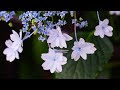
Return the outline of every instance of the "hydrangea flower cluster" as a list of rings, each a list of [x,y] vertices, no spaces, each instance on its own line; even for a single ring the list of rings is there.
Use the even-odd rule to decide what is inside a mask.
[[[101,36],[99,37],[104,38],[105,35],[109,37],[111,37],[113,34],[112,30],[113,32],[113,27],[107,24],[109,24],[109,21],[110,20],[106,19],[102,21],[100,19],[98,11],[97,13],[99,22],[99,26],[98,24],[95,28],[96,31],[94,33],[95,36]]]
[[[15,15],[15,12],[13,11],[9,12],[5,11],[0,11],[0,20],[2,20],[8,22],[12,17],[13,19],[13,15]]]
[[[51,73],[57,72],[58,73],[62,72],[62,65],[64,65],[67,63],[67,59],[64,55],[64,53],[66,53],[70,50],[64,50],[67,49],[67,45],[66,42],[69,41],[73,40],[73,37],[72,37],[66,33],[64,33],[61,29],[63,28],[61,27],[67,24],[67,23],[65,19],[66,14],[69,14],[72,18],[71,22],[74,26],[75,39],[74,45],[72,48],[71,59],[75,60],[73,61],[78,61],[81,56],[84,59],[82,60],[87,60],[87,54],[94,54],[97,49],[96,49],[94,44],[89,42],[84,42],[86,41],[82,38],[78,39],[80,40],[78,42],[76,27],[82,28],[88,26],[88,22],[83,20],[81,17],[77,21],[76,15],[76,11],[28,11],[23,13],[19,16],[19,20],[21,20],[23,25],[22,29],[20,29],[20,33],[19,34],[14,30],[12,30],[13,34],[10,35],[10,39],[5,41],[5,44],[7,47],[3,52],[4,55],[6,55],[6,60],[10,62],[14,61],[16,59],[14,58],[19,59],[19,53],[22,53],[23,49],[23,43],[26,39],[30,38],[33,34],[39,34],[38,40],[40,40],[43,42],[46,40],[49,47],[48,53],[43,53],[41,56],[41,57],[44,61],[44,63],[42,65],[43,69],[46,70],[50,70]],[[94,33],[95,36],[100,36],[102,39],[105,35],[111,37],[113,33],[112,32],[113,28],[112,27],[108,25],[109,21],[110,20],[106,19],[102,21],[100,19],[98,11],[97,13],[99,24],[94,28],[96,29]],[[7,11],[1,11],[0,14],[0,19],[5,21],[8,22],[16,12],[13,12],[7,13]],[[58,17],[60,19],[56,20],[54,19],[54,17]],[[25,33],[24,37],[22,37],[22,33]]]

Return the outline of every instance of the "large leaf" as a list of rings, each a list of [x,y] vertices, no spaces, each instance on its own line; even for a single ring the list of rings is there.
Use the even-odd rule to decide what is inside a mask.
[[[19,78],[24,79],[42,79],[46,78],[44,79],[50,78],[54,78],[54,74],[50,74],[50,72],[48,71],[43,70],[42,66],[41,66],[44,61],[41,59],[41,54],[43,53],[47,53],[48,51],[48,46],[46,41],[44,42],[39,41],[38,39],[39,35],[36,35],[32,37],[31,38],[26,40],[24,43],[24,52],[22,54],[21,59],[19,63],[20,64],[19,73]]]
[[[44,78],[43,71],[42,66],[41,68],[41,64],[43,60],[41,60],[41,53],[43,52],[47,52],[47,43],[44,42],[43,44],[42,42],[38,40],[38,36],[34,36],[28,39],[24,42],[24,50],[20,58],[20,60],[19,65],[20,63],[19,72],[19,78],[24,79],[39,79]]]
[[[82,37],[86,39],[87,38],[88,40],[87,36],[88,37],[91,39],[89,39],[91,43],[94,43],[96,48],[97,48],[97,50],[94,54],[90,55],[87,55],[88,59],[87,57],[87,60],[83,60],[81,57],[78,61],[71,60],[71,55],[72,51],[71,49],[73,46],[74,40],[68,43],[68,50],[69,50],[71,51],[64,56],[66,56],[68,60],[66,65],[63,66],[63,71],[60,73],[56,73],[56,78],[61,79],[93,79],[97,78],[97,77],[103,69],[104,67],[108,62],[111,56],[113,51],[113,47],[111,42],[110,41],[107,37],[105,37],[102,39],[99,37],[92,37],[90,38],[89,35],[81,32],[82,33],[78,35],[80,39],[80,37]]]

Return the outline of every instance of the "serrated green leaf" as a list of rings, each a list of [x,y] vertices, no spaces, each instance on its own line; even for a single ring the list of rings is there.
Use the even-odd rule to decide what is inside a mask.
[[[66,65],[63,66],[63,71],[60,73],[56,73],[56,78],[61,79],[93,79],[97,78],[97,77],[103,69],[104,67],[108,62],[111,56],[113,51],[113,47],[111,42],[110,41],[107,37],[105,37],[102,39],[99,37],[91,37],[91,38],[90,42],[95,44],[95,46],[97,49],[97,50],[94,54],[90,55],[87,55],[88,59],[87,57],[87,60],[83,60],[81,57],[78,61],[71,60],[71,55],[72,51],[71,49],[73,46],[74,40],[68,43],[68,49],[71,51],[64,56],[66,56],[68,60]],[[78,35],[79,39],[81,37],[85,39],[87,38],[88,37],[85,37],[89,35],[85,32],[84,33],[80,32],[81,34]]]

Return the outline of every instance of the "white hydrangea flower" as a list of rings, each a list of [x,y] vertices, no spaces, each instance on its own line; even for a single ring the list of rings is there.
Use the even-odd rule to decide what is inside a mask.
[[[6,56],[6,60],[11,62],[14,61],[15,57],[17,59],[19,59],[19,56],[18,51],[20,54],[23,50],[22,46],[23,48],[22,34],[22,32],[20,32],[20,38],[19,35],[17,34],[18,33],[13,30],[12,31],[14,33],[10,35],[11,40],[6,40],[5,44],[7,47],[3,52],[3,54],[7,55]],[[13,41],[13,42],[12,43],[12,41]]]
[[[50,43],[52,48],[57,47],[63,48],[63,47],[67,48],[66,40],[67,41],[74,39],[73,38],[67,34],[61,32],[61,28],[59,27],[55,28],[57,29],[52,29],[49,33],[49,38],[47,39],[47,43]]]
[[[96,29],[94,33],[95,36],[101,36],[99,37],[104,38],[105,35],[109,37],[111,37],[113,34],[112,30],[113,32],[113,27],[108,25],[109,24],[109,20],[107,19],[103,20],[105,21],[101,21],[100,20],[99,25],[98,25],[94,28]]]
[[[21,30],[18,36],[18,33],[16,31],[12,30],[13,34],[10,35],[11,40],[13,41],[13,45],[12,45],[14,49],[19,51],[21,53],[23,50],[22,46],[23,47],[22,32]]]
[[[111,15],[115,15],[113,14],[117,15],[120,15],[120,11],[109,11],[110,16]]]
[[[85,60],[87,59],[87,54],[92,54],[96,51],[96,47],[95,49],[94,44],[86,42],[85,41],[83,38],[80,38],[79,42],[74,42],[74,45],[72,49],[73,51],[71,55],[71,59],[74,59],[75,61],[79,61],[77,60],[81,57],[80,56]]]
[[[50,70],[51,73],[57,72],[59,72],[57,73],[62,72],[62,65],[66,64],[67,62],[67,58],[63,56],[63,53],[55,52],[54,50],[50,49],[49,48],[49,52],[46,54],[42,54],[41,57],[45,62],[42,64],[43,69],[46,70]]]

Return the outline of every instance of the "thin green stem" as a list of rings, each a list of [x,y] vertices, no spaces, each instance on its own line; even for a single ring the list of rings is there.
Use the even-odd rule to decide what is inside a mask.
[[[76,24],[74,24],[74,28],[75,38],[77,42],[78,42],[76,30]],[[74,19],[78,19],[76,17],[76,11],[74,11]]]
[[[97,10],[97,15],[99,23],[101,20],[100,19],[99,12]]]
[[[31,37],[36,31],[37,30],[33,31],[30,35],[26,36],[24,36],[24,39],[23,37],[22,41],[26,40],[26,39]]]

